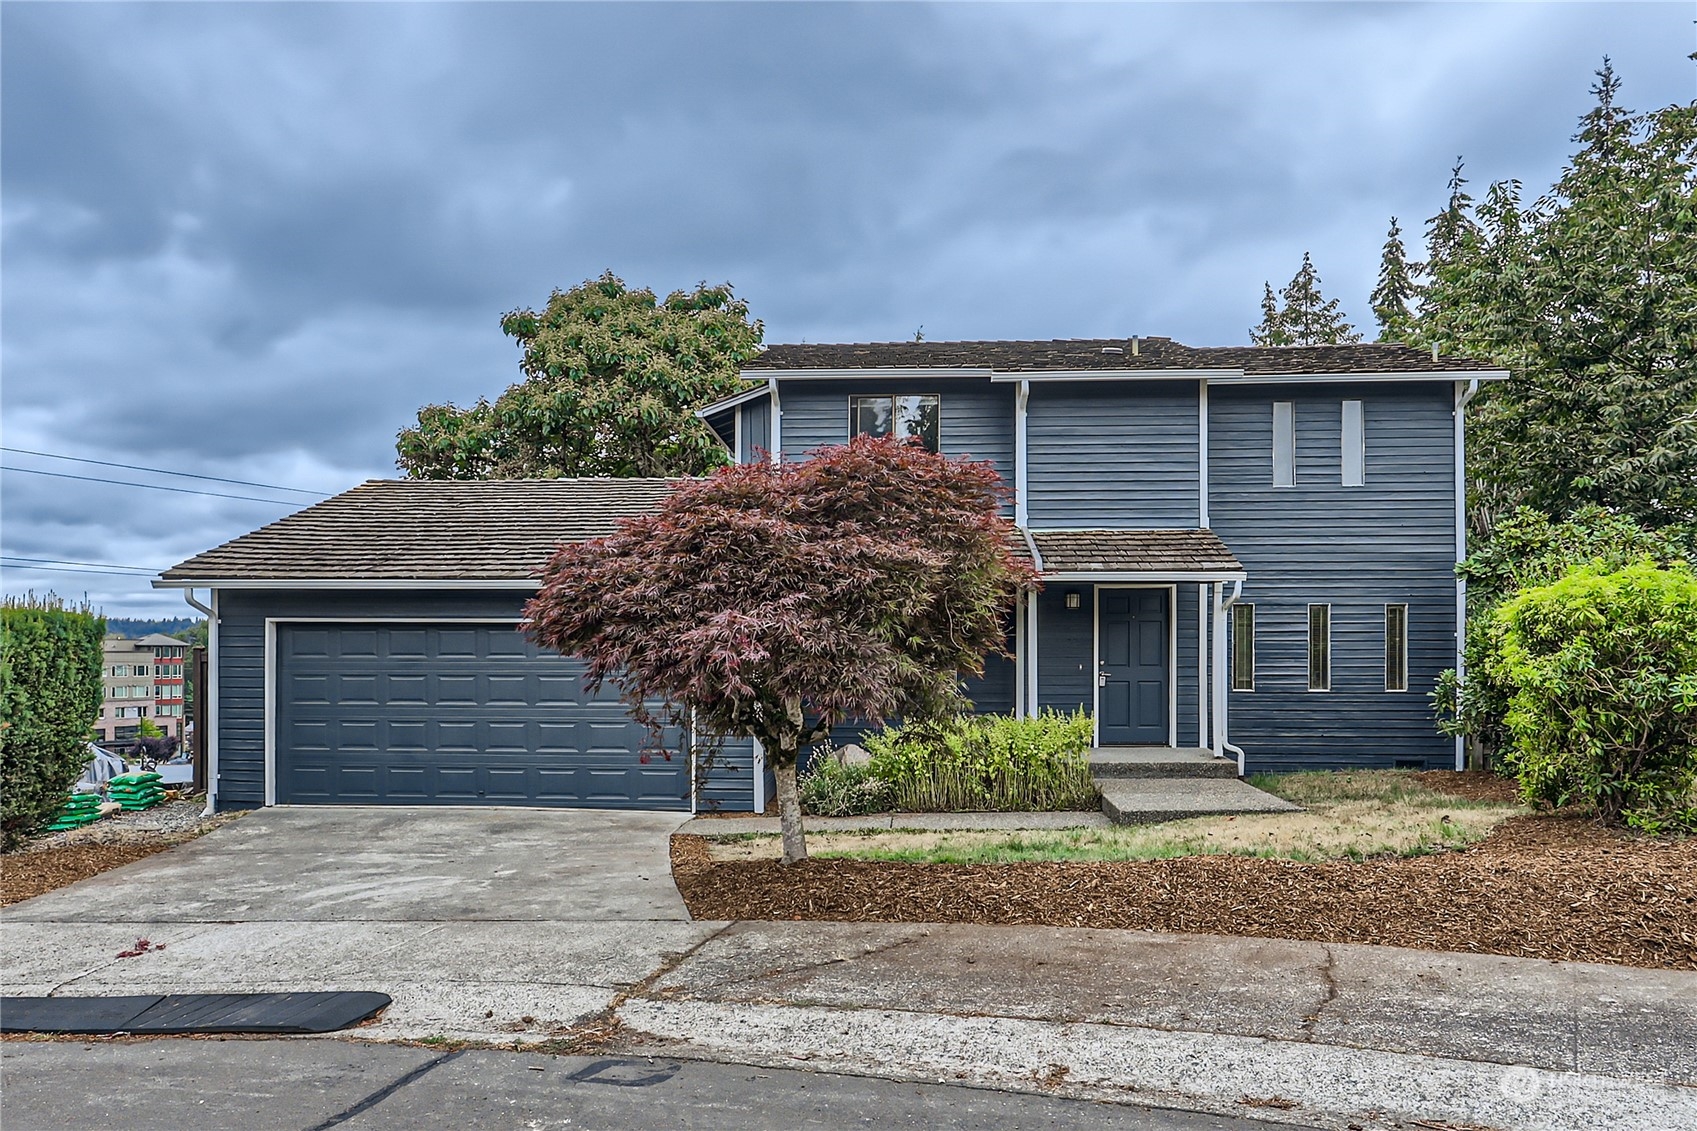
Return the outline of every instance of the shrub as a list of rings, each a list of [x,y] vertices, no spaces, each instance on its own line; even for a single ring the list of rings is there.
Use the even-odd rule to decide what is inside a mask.
[[[106,622],[86,607],[70,608],[50,593],[46,598],[8,598],[0,609],[0,848],[8,849],[54,816],[88,760],[87,744],[102,700],[102,644]]]
[[[1497,611],[1487,660],[1493,677],[1511,690],[1505,721],[1512,736],[1507,758],[1529,800],[1594,807],[1602,819],[1652,832],[1680,829],[1697,832],[1697,803],[1691,794],[1697,777],[1697,574],[1681,563],[1665,568],[1644,561],[1610,573],[1598,567],[1578,568],[1554,583],[1525,590]]]
[[[1027,811],[1093,808],[1100,800],[1087,767],[1093,732],[1091,716],[1082,711],[1067,715],[1046,711],[1034,719],[994,715],[959,716],[945,722],[892,727],[866,737],[865,744],[872,756],[871,773],[893,785],[897,808],[909,811]]]
[[[1697,555],[1697,532],[1684,528],[1645,529],[1631,519],[1596,506],[1587,506],[1558,521],[1536,510],[1523,507],[1497,525],[1488,542],[1477,548],[1457,570],[1468,582],[1468,614],[1463,652],[1468,671],[1465,686],[1459,686],[1454,669],[1443,673],[1433,694],[1442,734],[1475,737],[1488,757],[1504,752],[1513,740],[1506,722],[1512,689],[1496,677],[1490,657],[1495,648],[1494,627],[1497,611],[1521,590],[1554,582],[1576,568],[1588,565],[1612,571],[1646,559],[1664,565]]]
[[[806,772],[801,775],[798,786],[802,807],[807,814],[819,816],[857,816],[886,811],[894,806],[895,792],[891,783],[878,776],[866,764],[845,764],[827,745],[815,749]]]

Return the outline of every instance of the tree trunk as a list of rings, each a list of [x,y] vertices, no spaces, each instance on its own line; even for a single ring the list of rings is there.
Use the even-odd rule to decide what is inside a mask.
[[[807,857],[797,783],[796,760],[792,757],[775,763],[773,769],[779,806],[783,848],[783,865],[787,866],[804,861]]]

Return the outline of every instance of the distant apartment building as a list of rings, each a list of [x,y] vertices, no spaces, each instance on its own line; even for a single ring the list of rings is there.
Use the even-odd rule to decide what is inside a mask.
[[[103,644],[103,665],[104,701],[95,725],[97,741],[121,741],[137,738],[143,718],[150,719],[165,736],[182,738],[184,719],[185,658],[189,646],[181,640],[158,633],[135,639],[107,635]]]

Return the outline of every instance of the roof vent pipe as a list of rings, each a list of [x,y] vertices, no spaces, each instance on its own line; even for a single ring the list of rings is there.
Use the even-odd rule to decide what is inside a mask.
[[[1432,346],[1431,356],[1434,363],[1439,360],[1439,347],[1437,342],[1434,342]]]
[[[1138,336],[1134,335],[1131,339],[1131,354],[1137,357],[1140,353],[1140,340]]]

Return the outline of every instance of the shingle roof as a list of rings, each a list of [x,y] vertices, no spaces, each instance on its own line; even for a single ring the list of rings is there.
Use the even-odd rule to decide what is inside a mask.
[[[1441,356],[1435,360],[1429,352],[1396,343],[1373,343],[1327,346],[1243,347],[1191,347],[1163,337],[1133,338],[1035,341],[894,342],[853,344],[774,344],[743,366],[743,373],[805,369],[838,370],[897,368],[991,369],[1002,372],[1035,372],[1059,370],[1159,370],[1218,369],[1241,370],[1247,375],[1290,375],[1342,373],[1473,372],[1495,367],[1467,357]]]
[[[650,513],[673,488],[677,480],[625,478],[481,481],[372,480],[164,570],[163,581],[180,583],[224,580],[389,579],[512,581],[530,579],[559,542],[579,541],[610,533],[618,519]]]
[[[1165,530],[1105,530],[1031,531],[1045,574],[1081,572],[1242,572],[1243,566],[1212,531],[1205,529],[1169,529]]]

